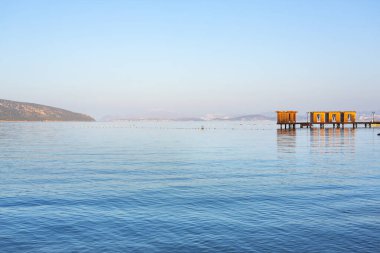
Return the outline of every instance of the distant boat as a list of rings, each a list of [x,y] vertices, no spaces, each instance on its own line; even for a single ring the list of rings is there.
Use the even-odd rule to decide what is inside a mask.
[[[380,136],[380,133],[379,133],[376,135]]]

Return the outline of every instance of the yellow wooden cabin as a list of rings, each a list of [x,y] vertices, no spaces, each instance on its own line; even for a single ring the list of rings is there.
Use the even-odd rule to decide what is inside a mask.
[[[330,111],[332,112],[327,112],[327,122],[330,123],[341,123],[342,115],[341,117],[342,113],[343,112],[337,111]]]
[[[310,122],[313,123],[323,123],[321,124],[328,123],[338,123],[336,124],[345,123],[355,123],[356,121],[356,112],[354,111],[330,111],[326,112],[310,112]]]
[[[326,123],[326,112],[310,112],[310,119],[311,123]]]
[[[292,124],[296,123],[296,119],[297,111],[277,111],[277,124]]]
[[[354,111],[346,111],[342,112],[342,118],[344,123],[355,123],[356,121],[356,112]]]

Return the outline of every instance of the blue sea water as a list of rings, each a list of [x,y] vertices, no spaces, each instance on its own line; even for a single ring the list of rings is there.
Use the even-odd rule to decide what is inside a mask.
[[[299,129],[295,131],[280,131],[271,123],[208,122],[122,122],[98,123],[0,123],[0,252],[249,252],[380,252],[380,139],[377,135],[380,129]]]

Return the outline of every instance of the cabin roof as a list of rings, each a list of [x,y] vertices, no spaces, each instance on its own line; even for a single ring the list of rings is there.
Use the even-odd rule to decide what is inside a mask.
[[[312,112],[308,112],[311,113],[356,113],[356,111],[310,111]]]

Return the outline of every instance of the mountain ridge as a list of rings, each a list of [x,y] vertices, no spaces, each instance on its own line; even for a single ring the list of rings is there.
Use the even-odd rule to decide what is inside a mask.
[[[0,99],[0,121],[95,121],[95,119],[90,116],[84,114],[73,112],[68,110],[50,106],[33,103],[12,101],[13,100]]]
[[[264,114],[247,114],[249,115],[235,116],[231,117],[227,116],[221,117],[222,116],[218,116],[210,117],[211,116],[203,117],[170,117],[166,118],[158,117],[130,117],[132,118],[126,117],[114,117],[110,116],[106,117],[103,118],[104,121],[261,121],[263,120],[272,121],[276,120],[275,116],[272,117],[263,115]]]

